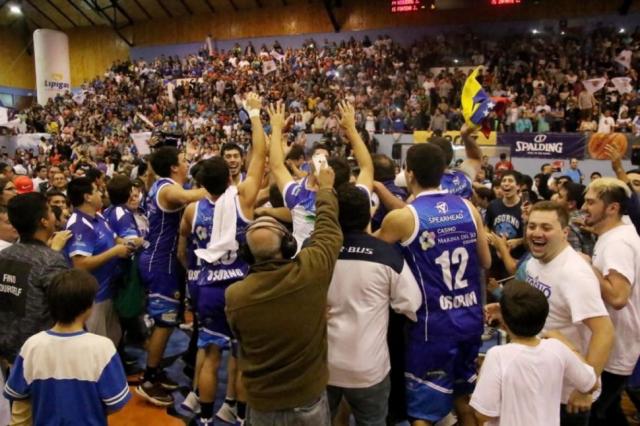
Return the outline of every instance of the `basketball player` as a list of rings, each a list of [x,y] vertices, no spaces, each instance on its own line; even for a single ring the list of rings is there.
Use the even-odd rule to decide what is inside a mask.
[[[487,238],[479,214],[469,201],[439,189],[446,165],[444,152],[435,144],[413,145],[407,152],[405,176],[409,189],[416,199],[403,209],[394,210],[387,215],[376,235],[387,242],[402,243],[404,255],[422,290],[423,302],[417,313],[418,321],[409,326],[405,369],[407,404],[407,413],[414,425],[431,425],[443,418],[455,407],[461,425],[476,425],[473,411],[469,405],[469,396],[473,391],[476,375],[476,359],[480,347],[483,328],[480,275],[481,269],[490,267],[491,259]]]

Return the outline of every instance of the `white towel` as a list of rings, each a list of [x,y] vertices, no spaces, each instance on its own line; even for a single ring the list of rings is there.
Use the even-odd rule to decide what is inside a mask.
[[[206,249],[195,249],[196,256],[210,263],[215,262],[225,255],[228,251],[237,251],[239,247],[236,237],[237,214],[236,211],[236,199],[238,192],[236,185],[230,185],[222,195],[216,200],[213,221],[211,237]]]

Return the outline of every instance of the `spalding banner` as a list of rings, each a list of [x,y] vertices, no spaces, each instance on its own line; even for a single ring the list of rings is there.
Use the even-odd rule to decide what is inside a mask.
[[[47,29],[38,29],[33,34],[36,75],[37,100],[40,105],[46,104],[49,99],[71,90],[70,81],[70,71],[68,39],[67,35],[61,32]]]
[[[548,158],[577,158],[582,159],[585,153],[586,135],[579,133],[498,133],[498,145],[506,146],[510,146],[511,154],[512,157]]]

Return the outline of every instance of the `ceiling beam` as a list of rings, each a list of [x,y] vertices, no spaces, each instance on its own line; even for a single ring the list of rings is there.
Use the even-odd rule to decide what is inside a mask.
[[[186,9],[189,14],[189,15],[193,15],[193,11],[191,9],[185,1],[186,0],[180,0],[180,2],[185,9]]]
[[[332,0],[323,0],[324,6],[335,32],[338,33],[340,32],[340,25],[338,22],[333,10],[333,5],[332,7],[331,2]]]
[[[234,10],[235,11],[237,12],[239,10],[238,7],[234,1],[235,0],[228,0]]]
[[[148,19],[152,19],[152,15],[145,9],[139,1],[140,0],[133,0],[137,7],[144,13],[147,18]]]
[[[166,6],[160,0],[156,0],[156,1],[164,11],[167,15],[167,16],[172,18],[173,16]]]
[[[68,3],[77,11],[82,15],[84,19],[85,19],[93,26],[97,25],[96,24],[88,15],[84,13],[84,11],[76,5],[73,1],[74,0],[67,0]]]
[[[211,12],[211,13],[215,13],[215,10],[213,6],[209,1],[210,0],[203,0],[204,2],[208,7]]]
[[[73,27],[77,27],[78,25],[67,15],[54,3],[53,4],[52,0],[47,0],[48,4],[52,7],[62,16],[69,22],[71,23]]]
[[[55,21],[51,18],[39,8],[35,5],[29,0],[26,0],[26,3],[35,10],[47,20],[53,24],[56,29],[61,30],[63,29],[58,25],[56,21]]]
[[[133,24],[131,17],[117,4],[117,0],[110,0],[108,5],[103,7],[98,4],[97,0],[84,0],[85,3],[97,14],[103,18],[109,23],[111,27],[121,39],[131,47],[133,46],[133,40],[129,40],[120,30]],[[124,25],[119,25],[117,13],[118,11],[128,20]],[[113,9],[113,18],[108,13],[109,9]]]

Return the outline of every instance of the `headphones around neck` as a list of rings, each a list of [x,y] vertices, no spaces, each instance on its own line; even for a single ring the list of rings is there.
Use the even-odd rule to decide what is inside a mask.
[[[282,255],[283,259],[291,259],[297,253],[297,242],[291,233],[287,228],[274,218],[267,216],[263,216],[250,223],[245,230],[245,236],[247,236],[252,231],[258,229],[270,229],[279,233],[281,237],[280,251]],[[250,265],[257,263],[245,237],[245,242],[240,247],[238,251],[238,256]]]

